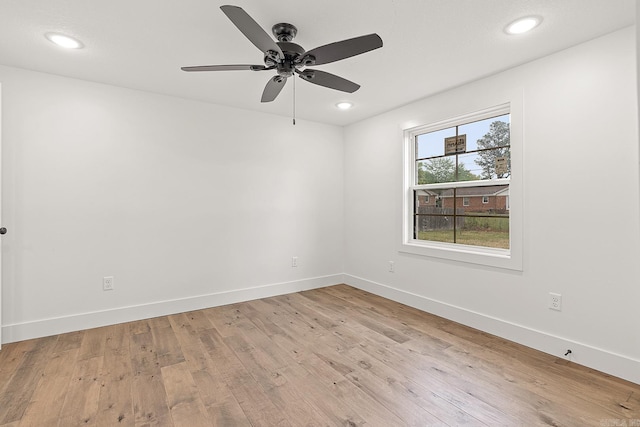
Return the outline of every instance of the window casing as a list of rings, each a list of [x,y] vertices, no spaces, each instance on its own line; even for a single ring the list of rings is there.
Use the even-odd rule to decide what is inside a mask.
[[[516,100],[505,104],[431,124],[404,129],[405,151],[405,180],[401,252],[417,254],[518,270],[522,269],[522,212],[519,208],[522,199],[522,129],[521,100]],[[497,121],[506,122],[510,136],[505,143],[488,148],[477,145],[470,126],[483,121],[488,124]],[[484,227],[502,231],[495,240],[484,237],[479,240],[470,237],[474,226],[479,231]],[[428,205],[417,203],[417,192],[428,196],[435,202]],[[498,163],[502,163],[498,170],[491,167]],[[467,133],[470,140],[462,141]],[[492,233],[475,233],[484,236]],[[516,200],[519,207],[514,209]],[[482,152],[487,155],[479,157]]]

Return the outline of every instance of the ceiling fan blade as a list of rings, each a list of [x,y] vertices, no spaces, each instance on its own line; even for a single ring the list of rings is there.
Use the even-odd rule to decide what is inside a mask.
[[[305,56],[311,56],[315,57],[315,61],[312,65],[320,65],[329,63],[354,56],[379,48],[383,46],[382,39],[376,33],[336,42],[319,47],[306,52]]]
[[[360,88],[360,85],[333,74],[318,70],[307,69],[299,73],[301,78],[314,84],[345,92],[352,93],[356,91]]]
[[[241,65],[214,65],[198,66],[194,66],[180,67],[184,71],[190,72],[205,71],[229,71],[246,70],[259,71],[267,69],[267,67],[260,65]]]
[[[237,6],[228,5],[224,5],[220,8],[225,14],[242,33],[259,49],[264,53],[271,51],[275,51],[280,58],[284,58],[282,51],[276,43],[251,16],[241,8]]]
[[[287,79],[277,75],[270,79],[265,87],[262,95],[261,102],[271,102],[276,98],[283,88],[287,80]]]

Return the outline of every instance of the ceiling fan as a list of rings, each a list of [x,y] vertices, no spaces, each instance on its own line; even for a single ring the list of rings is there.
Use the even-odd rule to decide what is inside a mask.
[[[292,42],[297,33],[297,29],[294,25],[286,23],[280,23],[273,26],[272,31],[278,42],[274,41],[250,15],[238,6],[225,5],[220,8],[232,22],[264,55],[264,65],[210,65],[181,67],[183,71],[191,72],[198,71],[221,71],[240,70],[261,71],[274,70],[278,73],[268,81],[262,95],[261,102],[271,102],[276,98],[283,88],[288,78],[298,74],[302,79],[315,84],[344,92],[353,93],[361,87],[357,84],[333,74],[319,70],[311,69],[304,67],[326,64],[361,54],[382,47],[384,42],[376,33],[344,40],[318,47],[307,52],[299,45]]]

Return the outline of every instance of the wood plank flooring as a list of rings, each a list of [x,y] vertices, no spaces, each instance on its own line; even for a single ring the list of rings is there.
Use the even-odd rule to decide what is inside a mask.
[[[327,288],[9,344],[0,351],[0,427],[97,426],[434,426],[640,426],[640,386],[618,379],[344,285]]]

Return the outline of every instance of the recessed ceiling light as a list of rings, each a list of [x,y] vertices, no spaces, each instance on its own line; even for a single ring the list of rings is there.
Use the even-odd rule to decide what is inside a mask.
[[[350,102],[341,102],[337,104],[336,103],[336,107],[342,110],[347,110],[353,107],[353,104]]]
[[[44,35],[48,40],[57,45],[64,48],[71,49],[79,49],[83,47],[83,45],[80,41],[69,36],[57,33],[48,33]]]
[[[505,29],[505,33],[512,35],[522,34],[527,32],[538,26],[542,22],[542,18],[537,16],[531,16],[527,17],[521,18],[509,24]]]

